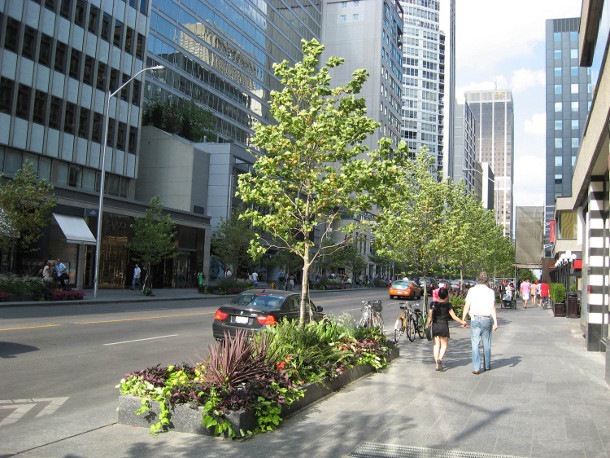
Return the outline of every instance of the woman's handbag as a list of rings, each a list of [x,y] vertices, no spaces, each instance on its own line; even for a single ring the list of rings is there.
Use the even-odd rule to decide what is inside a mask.
[[[432,341],[433,339],[432,323],[425,329],[425,334],[428,341]]]

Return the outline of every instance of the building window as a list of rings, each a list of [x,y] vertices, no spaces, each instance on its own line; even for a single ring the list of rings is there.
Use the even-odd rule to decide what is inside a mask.
[[[353,14],[353,19],[354,21],[358,21],[359,19],[359,14]]]
[[[70,67],[69,76],[75,79],[79,79],[80,75],[81,56],[81,52],[75,49],[71,49]]]
[[[110,91],[114,92],[119,86],[119,74],[118,70],[114,69],[111,69],[110,84],[109,91]]]
[[[578,130],[579,128],[579,120],[577,119],[573,120],[571,120],[571,128],[574,130]]]
[[[94,64],[95,62],[93,58],[89,56],[85,56],[85,65],[83,78],[83,82],[91,86],[93,85],[94,71]]]
[[[555,67],[554,69],[554,73],[555,77],[561,77],[562,75],[562,68],[560,67]]]
[[[121,48],[123,31],[123,25],[120,21],[116,20],[115,24],[114,33],[113,43],[116,47]]]
[[[554,127],[556,131],[561,130],[562,130],[562,120],[555,120]]]
[[[86,2],[83,0],[77,0],[76,4],[75,13],[75,23],[80,26],[83,27],[85,22]]]
[[[103,13],[102,22],[101,35],[102,39],[108,42],[110,42],[110,31],[112,20],[111,16],[107,13]]]
[[[562,102],[557,102],[554,104],[555,108],[555,112],[562,112]]]
[[[80,188],[81,186],[81,167],[74,165],[70,165],[69,168],[68,182],[68,186]]]
[[[17,21],[8,16],[7,21],[4,48],[8,49],[12,51],[17,52],[21,24]]]
[[[61,16],[69,20],[70,20],[71,10],[72,0],[61,0],[60,13]]]
[[[31,95],[31,88],[23,84],[19,84],[17,96],[16,116],[24,119],[28,119],[29,115]]]
[[[48,95],[44,92],[37,90],[35,94],[33,118],[34,122],[41,124],[45,124],[46,114],[46,108]]]
[[[96,85],[97,89],[98,89],[104,92],[107,92],[107,66],[101,62],[98,62],[97,74]]]
[[[74,134],[75,130],[76,105],[72,103],[66,101],[66,106],[64,124],[64,131],[71,134]]]
[[[570,58],[573,59],[577,59],[578,57],[578,49],[570,49]]]
[[[38,32],[34,29],[28,26],[25,26],[24,37],[22,51],[23,56],[33,60],[35,55],[36,49],[36,44],[38,40]]]
[[[562,85],[555,85],[554,88],[554,93],[558,95],[562,94]]]
[[[578,112],[579,108],[579,102],[575,101],[577,102],[571,102],[571,111],[574,112]]]
[[[571,93],[574,94],[578,94],[578,84],[571,84]]]
[[[126,27],[126,32],[125,45],[124,49],[127,53],[132,54],[133,54],[133,46],[134,30],[129,27]]]
[[[92,141],[99,143],[101,143],[102,137],[102,127],[103,119],[102,115],[96,112],[94,112],[93,118]]]
[[[347,16],[345,15],[341,15],[340,18],[340,22],[346,22],[347,20]]]
[[[576,160],[576,156],[573,155],[571,158],[571,163],[573,167],[574,167]]]
[[[562,156],[555,156],[555,166],[557,167],[561,167],[562,165]]]
[[[554,42],[561,42],[561,33],[559,32],[554,32]]]
[[[135,80],[131,83],[133,84],[132,94],[132,98],[131,103],[136,106],[140,106],[140,100],[141,84],[139,81]]]
[[[56,7],[57,5],[55,0],[46,0],[45,3],[45,7],[51,11],[55,12]]]
[[[51,116],[49,116],[49,127],[53,128],[58,129],[60,128],[62,108],[62,99],[52,96],[51,99],[51,106],[50,110]]]
[[[573,77],[577,77],[579,73],[578,71],[578,67],[576,66],[572,66],[571,69],[571,76]]]
[[[578,32],[574,31],[570,31],[570,40],[573,41],[578,41]]]
[[[0,112],[8,113],[10,114],[12,110],[12,106],[14,89],[14,83],[12,80],[2,77],[0,80]]]
[[[579,146],[579,138],[573,138],[575,137],[571,138],[571,144],[572,148],[578,148]]]
[[[132,154],[136,154],[137,138],[137,129],[134,127],[130,126],[129,131],[130,129],[128,147],[128,152]]]
[[[555,138],[555,148],[561,148],[562,146],[562,139],[560,138]]]
[[[41,34],[40,48],[38,60],[39,63],[48,67],[50,66],[51,55],[52,49],[53,41],[51,37],[45,34]]]
[[[559,185],[562,184],[562,174],[555,174],[555,184]]]
[[[82,107],[80,109],[79,127],[79,131],[78,135],[83,138],[87,139],[88,137],[90,111]]]
[[[143,56],[145,44],[145,37],[141,34],[138,33],[137,37],[136,46],[136,58],[141,59],[143,59]]]
[[[121,122],[120,121],[118,126],[117,145],[117,149],[125,151],[126,139],[127,131],[126,124]]]
[[[55,60],[54,69],[59,72],[65,74],[66,69],[67,47],[66,45],[58,41],[56,45]]]
[[[554,57],[556,60],[560,60],[561,58],[561,50],[554,50]]]

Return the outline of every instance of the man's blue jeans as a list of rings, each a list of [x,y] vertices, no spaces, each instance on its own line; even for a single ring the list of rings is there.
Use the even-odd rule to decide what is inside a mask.
[[[479,349],[481,340],[483,344],[484,362],[485,370],[490,370],[491,347],[492,329],[493,321],[491,317],[473,317],[471,321],[471,336],[472,352],[473,370],[480,370],[480,353]]]

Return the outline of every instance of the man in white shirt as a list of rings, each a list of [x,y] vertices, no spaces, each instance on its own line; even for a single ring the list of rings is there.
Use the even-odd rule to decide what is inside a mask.
[[[466,302],[462,317],[463,321],[470,312],[471,322],[471,340],[472,348],[473,374],[477,374],[481,373],[479,348],[482,340],[483,345],[484,361],[484,371],[490,370],[491,347],[492,329],[494,333],[498,329],[495,301],[495,294],[493,290],[487,286],[489,278],[487,272],[481,272],[477,278],[478,284],[469,290],[466,298]]]
[[[141,287],[141,269],[137,263],[136,264],[134,269],[133,276],[131,290],[134,291],[137,283],[138,289],[138,291]]]

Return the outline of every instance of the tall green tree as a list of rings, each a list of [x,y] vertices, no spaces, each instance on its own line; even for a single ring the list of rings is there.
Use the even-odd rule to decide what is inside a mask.
[[[247,221],[240,219],[238,214],[235,212],[228,218],[222,218],[212,237],[211,244],[211,251],[216,255],[225,263],[232,267],[235,275],[241,270],[248,271],[252,263],[252,259],[248,251],[251,240],[256,237],[256,234]]]
[[[48,225],[51,211],[57,202],[56,196],[51,193],[53,186],[43,179],[39,179],[36,171],[31,162],[25,162],[22,168],[17,171],[13,179],[6,179],[4,175],[0,175],[1,186],[0,187],[0,248],[13,252],[17,248],[24,251],[34,251],[38,248],[35,245],[41,237],[43,228]]]
[[[434,158],[423,151],[417,154],[414,161],[405,161],[401,175],[397,176],[393,187],[388,189],[381,200],[377,218],[370,227],[375,239],[375,246],[379,255],[400,262],[405,262],[417,269],[421,277],[425,277],[438,267],[444,246],[447,242],[444,223],[449,192],[449,182],[436,180],[434,172]],[[423,292],[427,293],[425,283]]]
[[[301,298],[300,323],[304,324],[309,270],[315,259],[334,244],[320,244],[321,250],[312,251],[314,228],[321,228],[321,242],[329,238],[335,222],[345,215],[356,215],[371,208],[373,201],[372,192],[380,187],[393,169],[391,143],[388,139],[382,140],[374,152],[361,143],[380,126],[366,116],[365,100],[357,96],[368,76],[366,70],[355,70],[352,81],[334,88],[330,86],[330,70],[342,64],[344,59],[333,57],[320,67],[320,57],[324,48],[317,40],[302,42],[303,60],[291,67],[287,61],[274,65],[275,74],[284,86],[282,91],[272,91],[270,109],[275,122],[269,125],[255,124],[253,144],[265,152],[254,163],[254,172],[240,175],[237,193],[249,207],[240,217],[250,221],[254,227],[271,235],[271,244],[259,238],[252,241],[250,251],[255,258],[271,246],[281,250],[288,250],[301,258],[303,263]],[[353,225],[344,229],[350,234],[353,230]]]
[[[355,244],[346,241],[335,247],[335,249],[327,250],[325,254],[318,260],[316,265],[332,270],[343,268],[352,273],[352,276],[361,272],[368,266],[365,258],[358,250]]]
[[[146,272],[143,288],[145,290],[152,290],[152,274],[151,267],[158,264],[167,258],[173,257],[175,250],[175,239],[176,231],[175,224],[172,220],[170,215],[163,215],[162,210],[162,205],[158,196],[154,196],[151,200],[145,216],[135,218],[134,223],[130,226],[133,230],[133,240],[128,243],[128,247],[133,251],[133,260],[141,262]]]

